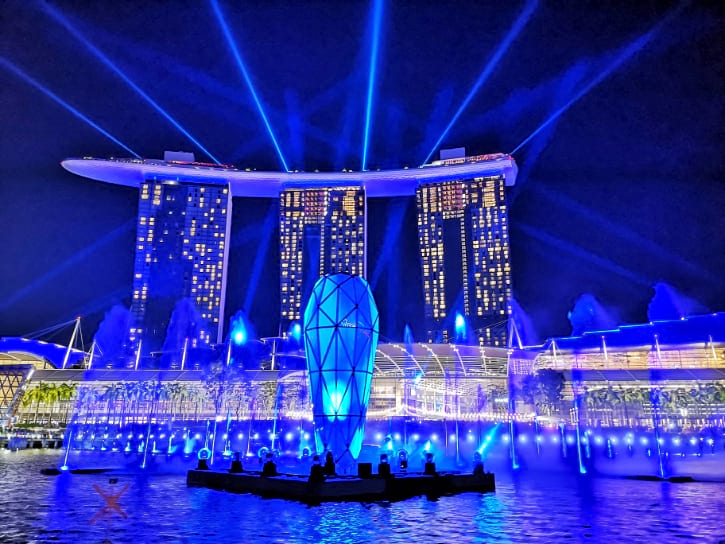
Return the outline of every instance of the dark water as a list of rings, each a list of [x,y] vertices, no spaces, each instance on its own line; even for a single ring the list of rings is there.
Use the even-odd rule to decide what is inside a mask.
[[[676,484],[607,478],[583,478],[564,473],[538,474],[525,473],[514,478],[504,474],[497,478],[498,491],[492,494],[467,494],[431,501],[421,498],[390,504],[329,503],[315,508],[288,502],[186,487],[184,472],[143,474],[41,476],[38,470],[58,465],[58,453],[0,451],[0,452],[0,542],[301,542],[308,543],[409,542],[433,543],[500,542],[708,542],[725,542],[725,483]],[[111,508],[102,509],[107,503],[93,486],[110,497]],[[117,499],[112,498],[128,485],[128,490]]]

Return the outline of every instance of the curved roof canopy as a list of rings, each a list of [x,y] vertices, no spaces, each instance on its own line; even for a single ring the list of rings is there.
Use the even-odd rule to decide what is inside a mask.
[[[387,197],[413,195],[419,183],[472,178],[490,175],[503,174],[508,186],[514,185],[518,169],[514,160],[510,155],[498,153],[435,162],[418,168],[368,171],[318,172],[285,172],[242,170],[230,166],[193,162],[144,159],[98,159],[90,157],[66,159],[60,163],[68,171],[91,179],[125,186],[138,187],[144,181],[150,179],[207,183],[230,183],[232,196],[261,197],[277,197],[283,188],[294,186],[307,187],[323,186],[360,185],[364,187],[368,197]]]

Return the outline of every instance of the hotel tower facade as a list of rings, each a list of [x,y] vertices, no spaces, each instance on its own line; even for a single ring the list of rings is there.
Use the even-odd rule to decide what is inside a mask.
[[[475,343],[488,346],[507,347],[507,324],[511,311],[510,300],[512,293],[507,208],[505,194],[505,180],[503,173],[466,179],[456,179],[420,184],[416,190],[418,218],[418,233],[422,273],[427,341],[434,343]]]
[[[415,196],[418,210],[418,234],[423,281],[427,342],[451,342],[505,347],[511,292],[511,276],[505,187],[515,184],[517,169],[514,159],[506,154],[483,155],[442,160],[414,169],[355,172],[257,172],[221,165],[194,162],[193,154],[167,153],[164,160],[138,159],[67,159],[61,163],[70,172],[94,179],[139,188],[140,193],[132,304],[131,347],[143,346],[143,354],[176,349],[188,338],[193,348],[222,342],[232,202],[232,196],[280,198],[280,330],[299,320],[315,281],[324,274],[345,273],[366,277],[367,198]],[[174,311],[181,301],[186,301],[186,312]],[[194,331],[181,338],[175,330]],[[171,315],[182,321],[175,328]]]
[[[280,231],[280,326],[284,331],[295,321],[300,322],[305,305],[316,281],[325,274],[344,273],[366,277],[366,202],[365,191],[362,186],[338,186],[326,187],[288,187],[281,190],[279,219]]]
[[[185,341],[189,347],[202,347],[221,342],[223,338],[223,323],[232,203],[230,188],[224,179],[217,182],[177,179],[164,176],[148,176],[140,183],[138,215],[129,339],[134,350],[141,344],[141,352],[145,355],[169,350],[177,353]],[[178,365],[177,357],[172,357],[174,366]],[[178,321],[172,324],[172,316]]]

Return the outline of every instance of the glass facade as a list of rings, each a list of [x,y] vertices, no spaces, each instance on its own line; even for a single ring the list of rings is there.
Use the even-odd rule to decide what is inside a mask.
[[[506,347],[508,338],[507,323],[511,311],[510,300],[512,294],[507,209],[505,198],[505,177],[501,174],[469,179],[421,183],[416,191],[418,211],[418,232],[421,261],[427,338],[429,342],[444,343],[457,341],[456,328],[461,328],[461,322],[456,323],[456,314],[463,316],[467,327],[480,345]]]
[[[362,446],[365,420],[370,396],[379,330],[379,316],[372,292],[366,281],[360,277],[341,274],[321,277],[315,285],[305,310],[304,323],[304,339],[315,429],[315,436],[317,451],[331,450],[337,462],[348,463],[356,461]]]
[[[140,184],[140,192],[132,300],[130,338],[132,347],[136,348],[141,340],[143,354],[161,350],[164,344],[172,313],[175,308],[192,308],[192,321],[201,318],[201,323],[193,322],[194,337],[189,338],[189,347],[200,347],[221,341],[228,254],[228,243],[230,232],[231,194],[227,183],[196,183],[149,179]],[[186,305],[177,305],[183,299]]]
[[[339,187],[287,188],[280,193],[280,274],[281,326],[285,331],[292,322],[301,320],[302,306],[307,300],[316,281],[323,275],[339,273],[364,276],[366,272],[366,200],[364,188],[358,186],[337,186]]]

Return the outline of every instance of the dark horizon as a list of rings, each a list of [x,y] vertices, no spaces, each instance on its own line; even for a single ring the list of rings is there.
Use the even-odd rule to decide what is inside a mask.
[[[417,167],[445,132],[438,148],[465,146],[468,155],[513,151],[520,169],[517,185],[508,192],[514,297],[532,321],[535,341],[571,333],[567,313],[582,294],[593,294],[616,324],[645,322],[655,283],[670,284],[689,314],[725,310],[724,203],[722,118],[724,119],[722,7],[647,2],[621,9],[616,6],[563,7],[523,4],[493,9],[483,3],[397,4],[384,6],[370,133],[368,168]],[[6,121],[0,135],[0,196],[5,204],[0,285],[0,336],[22,335],[82,315],[87,341],[113,304],[131,301],[137,190],[79,178],[63,170],[58,163],[69,156],[131,156],[126,150],[59,104],[59,98],[145,158],[162,158],[164,150],[192,150],[200,162],[212,160],[76,36],[81,36],[222,162],[278,171],[280,160],[210,6],[96,6],[73,2],[56,6],[37,3],[7,5],[0,27],[1,64],[6,83],[0,93]],[[220,5],[290,168],[330,170],[360,169],[369,67],[371,3],[350,3],[330,9],[325,3],[272,2],[268,4]],[[370,199],[368,273],[381,309],[382,336],[401,340],[405,324],[410,322],[415,340],[422,339],[422,302],[413,199]],[[279,310],[275,202],[234,198],[226,319],[246,306],[259,335],[275,335]],[[448,132],[444,131],[479,80],[479,87]],[[507,45],[518,19],[526,22]],[[500,50],[500,61],[485,71]],[[170,31],[158,32],[158,20]]]

